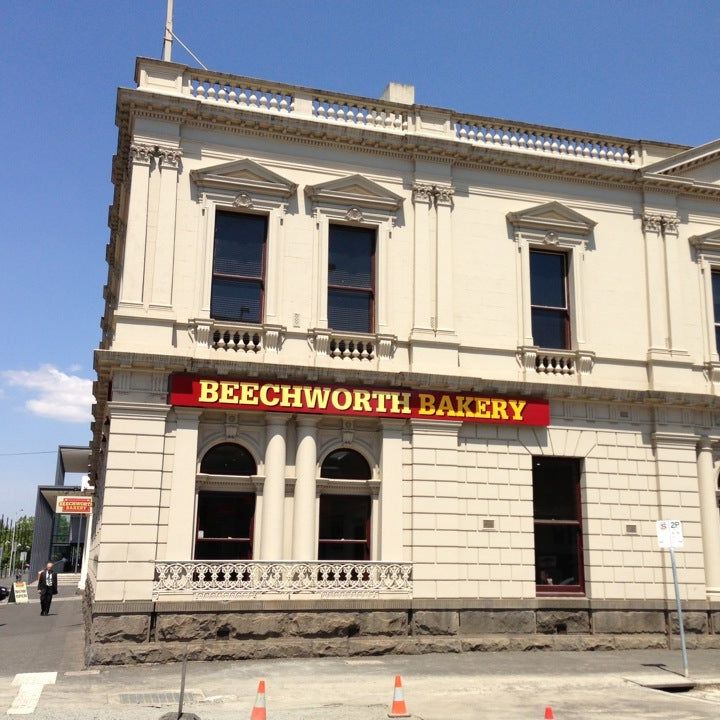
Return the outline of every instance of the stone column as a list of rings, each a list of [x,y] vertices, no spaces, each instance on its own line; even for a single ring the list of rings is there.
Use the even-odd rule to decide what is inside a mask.
[[[709,438],[702,438],[699,443],[697,461],[699,495],[703,552],[707,594],[717,597],[720,593],[720,515],[717,504],[715,476],[713,462],[712,444]]]
[[[402,435],[405,422],[401,420],[382,420],[382,444],[380,464],[381,479],[379,500],[380,510],[379,536],[380,550],[378,559],[386,562],[403,560],[403,525],[402,462]]]
[[[260,544],[260,560],[283,560],[284,506],[285,496],[286,442],[287,423],[291,415],[270,412],[266,418],[265,478],[263,487],[262,522]]]
[[[201,409],[175,407],[176,425],[172,478],[169,509],[166,555],[167,560],[188,560],[192,558],[194,541],[195,523],[195,503],[199,421],[201,413]]]
[[[296,479],[294,499],[293,521],[292,558],[296,560],[314,560],[316,556],[316,482],[317,460],[317,426],[319,418],[311,415],[302,415],[297,417]]]

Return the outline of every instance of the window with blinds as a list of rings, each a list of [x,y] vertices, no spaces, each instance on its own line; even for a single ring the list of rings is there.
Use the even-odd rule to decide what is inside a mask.
[[[267,229],[267,216],[223,211],[216,211],[211,301],[211,315],[213,319],[235,322],[261,323],[263,319],[264,276]]]
[[[328,323],[330,328],[337,331],[370,333],[374,332],[375,278],[375,260],[376,234],[373,229],[336,225],[330,225],[329,232],[328,302]]]
[[[530,255],[531,311],[533,343],[541,348],[570,349],[570,318],[567,288],[567,255],[562,253],[531,250]]]

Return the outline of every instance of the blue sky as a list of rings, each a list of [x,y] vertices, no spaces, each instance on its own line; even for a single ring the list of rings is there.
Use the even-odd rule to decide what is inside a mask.
[[[211,69],[377,97],[389,80],[416,84],[416,101],[468,112],[610,134],[696,145],[720,137],[720,52],[720,2],[641,1],[567,2],[517,0],[513,3],[376,1],[175,0],[175,32]],[[0,97],[0,129],[4,138],[0,176],[0,304],[6,310],[0,350],[0,515],[33,510],[36,484],[53,482],[56,445],[88,443],[92,350],[98,344],[102,286],[106,279],[107,208],[111,200],[110,165],[116,142],[114,116],[116,87],[132,85],[135,55],[160,56],[165,0],[69,0],[5,3],[0,33],[0,59],[5,69]],[[174,60],[195,64],[177,45]]]

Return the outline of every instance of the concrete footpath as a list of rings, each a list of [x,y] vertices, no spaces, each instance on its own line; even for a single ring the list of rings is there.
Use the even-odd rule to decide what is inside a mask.
[[[643,687],[636,682],[667,684],[684,680],[679,674],[680,653],[671,651],[480,653],[364,658],[325,658],[188,664],[186,712],[194,712],[203,720],[249,718],[259,678],[266,679],[268,720],[378,720],[387,717],[396,672],[403,676],[407,705],[412,717],[427,720],[530,720],[543,718],[546,706],[551,706],[557,720],[586,720],[590,719],[716,720],[720,715],[720,650],[691,651],[690,656],[691,673],[702,685],[692,692],[672,694]],[[172,708],[179,685],[180,665],[105,668],[79,672],[59,670],[55,684],[44,684],[32,718],[156,720]],[[11,677],[0,678],[0,714],[5,714],[18,695],[20,682]]]

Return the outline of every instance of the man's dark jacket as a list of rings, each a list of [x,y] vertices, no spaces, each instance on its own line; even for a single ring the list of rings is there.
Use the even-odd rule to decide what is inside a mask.
[[[52,581],[50,585],[47,584],[47,572],[48,571],[44,570],[39,573],[38,584],[38,591],[44,591],[48,589],[51,589],[53,595],[58,594],[57,579],[57,574],[54,570],[52,573]]]

